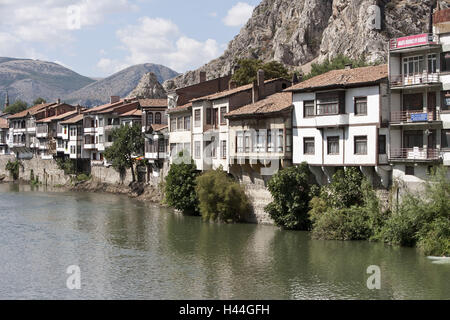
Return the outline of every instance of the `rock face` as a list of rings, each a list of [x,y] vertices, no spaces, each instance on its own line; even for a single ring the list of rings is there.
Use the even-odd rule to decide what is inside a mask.
[[[197,83],[199,79],[199,71],[206,71],[208,79],[229,74],[238,59],[247,57],[258,58],[264,61],[276,60],[282,62],[291,69],[298,69],[302,66],[313,61],[321,61],[343,54],[356,59],[362,56],[369,61],[386,60],[389,39],[401,36],[426,32],[428,27],[431,0],[268,0],[264,0],[255,9],[251,18],[236,37],[230,42],[227,49],[222,56],[210,62],[198,70],[188,72],[164,83],[165,88],[181,87],[192,84]],[[374,5],[378,6],[381,19],[381,29],[374,28]],[[445,5],[444,1],[440,2]]]
[[[154,73],[150,72],[144,75],[137,86],[128,96],[128,98],[133,98],[135,97],[141,99],[162,99],[167,98],[166,92],[162,86],[158,81],[157,77]]]

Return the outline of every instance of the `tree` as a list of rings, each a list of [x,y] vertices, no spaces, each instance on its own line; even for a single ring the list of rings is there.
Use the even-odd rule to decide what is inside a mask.
[[[198,206],[198,200],[196,192],[196,180],[198,173],[196,166],[192,159],[189,161],[177,161],[171,164],[168,174],[165,179],[165,200],[168,205],[187,214],[198,214],[199,211]],[[179,157],[183,158],[183,153],[180,151]]]
[[[310,222],[308,217],[309,205],[314,189],[310,183],[310,171],[306,163],[281,170],[271,178],[268,184],[268,188],[274,200],[264,208],[266,210],[277,225],[287,229],[308,230],[310,227]]]
[[[136,182],[136,177],[134,169],[134,157],[142,153],[144,149],[144,138],[143,138],[140,125],[134,124],[133,126],[123,125],[119,128],[117,128],[112,131],[113,145],[105,150],[105,157],[112,165],[115,169],[122,173],[127,169],[130,168],[132,173],[132,181]]]
[[[249,207],[249,203],[244,190],[241,185],[230,177],[224,172],[222,167],[220,167],[216,170],[210,170],[197,177],[196,182],[196,189],[199,201],[199,207],[203,220],[207,221],[209,220],[213,221],[217,220],[225,222],[232,221],[236,222],[242,220],[244,216],[247,212]]]
[[[37,105],[39,104],[46,103],[46,100],[40,97],[39,97],[33,101],[33,105]]]
[[[17,100],[11,105],[6,108],[5,108],[4,112],[7,113],[15,114],[25,110],[28,108],[28,104],[25,102],[19,99],[20,100]]]
[[[239,86],[249,84],[257,79],[257,73],[259,69],[265,70],[265,80],[282,77],[286,78],[290,76],[289,75],[288,71],[283,64],[279,62],[273,61],[267,63],[263,63],[263,61],[255,59],[242,59],[238,61],[239,68],[234,74],[232,78]]]

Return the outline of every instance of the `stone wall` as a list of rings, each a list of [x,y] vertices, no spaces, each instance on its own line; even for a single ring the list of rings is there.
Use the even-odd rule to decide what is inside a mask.
[[[132,182],[132,174],[130,169],[127,169],[123,175],[122,175],[112,167],[96,166],[91,166],[91,175],[93,180],[108,184],[116,184],[127,185]]]

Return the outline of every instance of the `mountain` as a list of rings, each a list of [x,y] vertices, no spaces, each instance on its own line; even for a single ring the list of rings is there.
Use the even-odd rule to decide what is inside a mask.
[[[144,75],[141,79],[137,86],[128,96],[128,98],[151,99],[162,99],[167,98],[167,94],[159,81],[158,81],[157,77],[154,73],[150,72]]]
[[[285,64],[289,69],[307,72],[311,62],[320,62],[338,55],[343,54],[356,59],[363,57],[368,61],[385,60],[387,56],[388,44],[389,39],[402,36],[427,32],[431,0],[285,0],[263,0],[254,10],[252,16],[240,32],[228,45],[227,49],[222,56],[210,62],[197,70],[188,72],[164,83],[166,90],[175,87],[181,87],[198,82],[199,71],[206,71],[208,79],[229,74],[235,65],[237,60],[241,58],[257,58],[265,61],[276,60]],[[371,29],[373,5],[378,5],[381,15],[381,29]],[[442,7],[446,7],[445,1],[440,1]]]
[[[109,77],[95,82],[79,90],[73,92],[65,96],[63,100],[69,103],[78,104],[89,107],[106,103],[109,101],[111,96],[115,96],[126,97],[136,88],[144,75],[151,72],[155,74],[157,79],[161,83],[178,75],[178,73],[164,66],[147,63],[133,66],[116,73]]]
[[[20,99],[30,103],[38,97],[42,97],[48,101],[54,101],[58,98],[92,83],[94,80],[80,75],[56,63],[27,59],[20,59],[4,57],[0,57],[0,108],[3,108],[7,89],[11,103],[18,99]]]

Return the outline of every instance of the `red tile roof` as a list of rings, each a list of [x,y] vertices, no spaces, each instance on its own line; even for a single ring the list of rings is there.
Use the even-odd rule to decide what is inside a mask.
[[[1,118],[0,119],[0,129],[6,129],[10,126],[8,126],[8,122],[7,119]]]
[[[160,131],[166,128],[168,128],[168,124],[152,124],[151,126],[153,130],[153,131],[158,132],[156,131]]]
[[[79,112],[77,110],[73,110],[62,114],[49,117],[36,121],[36,123],[49,123],[53,121],[54,120],[58,120],[71,116],[75,115]]]
[[[388,67],[385,63],[384,65],[364,67],[352,69],[333,70],[301,82],[285,90],[286,91],[296,92],[307,91],[330,88],[349,87],[372,83],[378,83],[387,78],[388,76]]]
[[[244,117],[260,115],[265,115],[284,111],[288,110],[293,106],[292,101],[292,94],[289,92],[283,92],[281,93],[277,93],[267,97],[266,98],[255,103],[243,106],[226,114],[225,117]]]
[[[187,104],[170,109],[168,109],[167,113],[173,113],[185,111],[189,110],[192,106],[192,103],[187,103]]]
[[[166,99],[138,99],[139,103],[141,107],[167,107],[168,105],[168,100]]]
[[[141,117],[142,115],[142,111],[138,109],[135,109],[131,110],[120,115],[122,117],[130,116],[134,116]]]
[[[71,118],[61,122],[61,124],[74,124],[78,122],[83,120],[84,115],[83,114],[79,114]]]
[[[58,104],[56,103],[47,103],[45,104],[39,104],[31,107],[25,110],[18,113],[12,115],[7,118],[10,119],[16,119],[26,117],[28,114],[33,115],[46,108],[46,107],[55,106]]]

